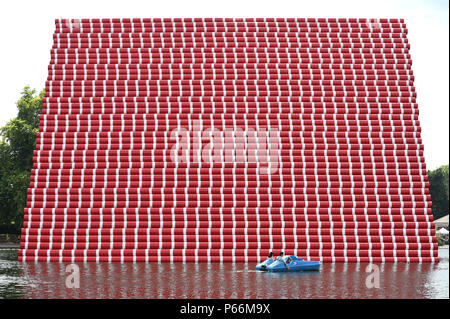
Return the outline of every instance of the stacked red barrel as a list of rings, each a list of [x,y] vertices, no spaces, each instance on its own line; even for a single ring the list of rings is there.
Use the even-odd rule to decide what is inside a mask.
[[[107,19],[57,20],[30,185],[19,254],[21,261],[43,261],[250,262],[260,261],[271,251],[327,262],[438,262],[438,257],[411,60],[406,26],[403,20],[391,19]]]

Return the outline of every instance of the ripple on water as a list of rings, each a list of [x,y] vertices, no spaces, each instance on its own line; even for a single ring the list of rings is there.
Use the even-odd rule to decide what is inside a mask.
[[[252,264],[183,264],[107,263],[79,263],[80,275],[80,289],[71,289],[65,287],[66,275],[65,268],[68,263],[17,263],[17,250],[0,250],[0,298],[221,298],[397,298],[449,298],[449,258],[448,249],[439,249],[440,264],[380,264],[380,289],[365,287],[368,274],[366,270],[367,264],[323,264],[320,272],[288,273],[264,273],[255,271]]]

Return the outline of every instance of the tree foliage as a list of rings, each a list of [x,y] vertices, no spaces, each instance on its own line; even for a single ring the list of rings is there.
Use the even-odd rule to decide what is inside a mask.
[[[27,86],[21,93],[21,97],[17,103],[18,113],[17,117],[8,122],[5,126],[0,129],[0,233],[5,232],[12,232],[19,233],[23,222],[23,214],[27,199],[27,189],[30,183],[30,174],[33,164],[33,152],[35,148],[36,139],[36,135],[39,130],[39,116],[42,111],[42,101],[44,94],[44,90],[37,94],[35,90]]]
[[[440,218],[448,214],[449,210],[449,165],[444,165],[435,170],[429,170],[427,173],[429,181],[430,187],[429,185],[430,194],[432,202],[432,211],[434,219]]]

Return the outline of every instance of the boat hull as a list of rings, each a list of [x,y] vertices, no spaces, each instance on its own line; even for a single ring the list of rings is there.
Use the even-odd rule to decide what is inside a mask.
[[[289,268],[287,268],[285,264],[282,262],[277,261],[276,264],[274,263],[268,267],[267,266],[267,271],[272,272],[289,272],[310,271],[318,271],[320,268],[320,262],[316,261],[299,261],[289,264]]]
[[[255,269],[261,271],[267,271],[267,267],[273,263],[275,262],[272,258],[268,259],[261,263],[257,264]]]
[[[320,265],[321,265],[320,261],[310,261],[304,260],[295,256],[285,256],[282,260],[278,260],[270,262],[270,264],[267,264],[268,260],[262,263],[257,265],[257,270],[265,270],[269,272],[287,272],[310,271],[316,271],[320,270]]]

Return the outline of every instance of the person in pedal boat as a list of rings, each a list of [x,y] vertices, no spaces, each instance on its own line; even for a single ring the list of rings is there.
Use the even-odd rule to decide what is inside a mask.
[[[286,266],[289,270],[289,266],[288,265],[283,258],[284,257],[284,253],[282,252],[280,252],[280,254],[277,258],[277,260],[279,260],[283,262]]]

